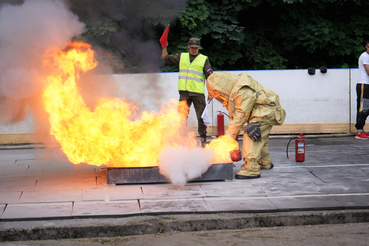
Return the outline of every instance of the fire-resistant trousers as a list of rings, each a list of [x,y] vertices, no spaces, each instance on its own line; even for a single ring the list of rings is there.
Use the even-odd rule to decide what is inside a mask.
[[[271,158],[269,156],[269,145],[268,141],[271,129],[272,129],[272,125],[265,125],[261,124],[260,128],[261,132],[261,142],[255,142],[249,138],[246,132],[243,137],[243,148],[242,150],[243,154],[243,158],[245,163],[242,167],[242,170],[247,172],[241,172],[236,174],[247,176],[256,176],[260,175],[260,169],[269,169],[272,162]]]

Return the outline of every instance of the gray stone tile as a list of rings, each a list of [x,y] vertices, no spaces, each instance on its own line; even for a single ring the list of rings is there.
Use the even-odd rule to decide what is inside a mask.
[[[42,202],[64,202],[81,201],[82,199],[82,190],[80,189],[76,189],[72,190],[70,189],[66,190],[62,190],[58,189],[56,190],[51,190],[29,191],[24,191],[21,197],[19,202],[21,203]]]
[[[100,201],[107,201],[122,200],[139,199],[143,198],[143,196],[142,191],[140,186],[104,186],[106,187],[91,189],[83,189],[82,198],[83,201],[93,200]]]
[[[11,165],[10,167],[9,165],[7,166],[0,167],[0,177],[8,176],[11,175],[15,175],[26,174],[29,167],[27,166]]]
[[[355,182],[360,180],[363,181],[369,181],[369,175],[361,170],[360,168],[354,167],[332,167],[330,168],[316,168],[311,170],[311,172],[325,183],[331,183],[329,182],[335,183],[340,182],[344,183],[345,182]]]
[[[200,185],[186,185],[182,187],[168,184],[169,185],[143,185],[142,188],[144,198],[156,198],[160,199],[173,198],[199,197],[201,197],[205,196],[205,192],[201,189]]]
[[[102,187],[106,185],[107,185],[107,177],[105,176],[96,176],[96,187]]]
[[[83,189],[82,192],[82,201],[110,201],[109,195],[107,189],[105,188],[95,188],[91,189]]]
[[[0,180],[0,191],[23,191],[28,190],[26,191],[34,190],[36,183],[36,179],[32,177],[24,175],[20,175],[18,176],[11,176],[1,177]]]
[[[267,196],[268,199],[279,209],[310,209],[329,208],[333,208],[333,207],[337,208],[342,207],[342,205],[334,199],[328,196],[311,196],[305,195],[307,196],[289,196],[271,197]]]
[[[233,181],[229,181],[225,183],[215,183],[205,184],[201,185],[201,187],[205,193],[207,198],[208,197],[246,197],[265,196],[265,192],[264,191],[258,183],[252,182],[241,182],[246,180],[235,180]]]
[[[135,214],[139,214],[140,212],[139,204],[137,200],[130,200],[128,201],[121,201],[99,202],[76,202],[74,203],[72,215],[75,216],[88,216],[109,215],[118,215]]]
[[[205,202],[202,198],[192,198],[190,199],[161,199],[149,200],[143,199],[145,200],[140,200],[141,212],[144,213],[151,213],[174,212],[196,212],[209,211],[209,210]]]
[[[51,176],[47,176],[37,181],[37,186],[36,184],[35,190],[49,190],[68,189],[79,189],[96,188],[96,177],[93,176],[89,178],[69,177],[58,177],[53,175]]]
[[[282,173],[295,173],[308,172],[309,170],[303,166],[295,166],[291,165],[287,164],[289,165],[282,165],[284,166],[278,165],[280,166],[276,166],[271,170],[261,170],[263,174],[269,171],[277,172]]]
[[[203,198],[208,206],[210,211],[214,212],[219,211],[246,211],[250,210],[255,211],[259,211],[272,210],[277,208],[265,197],[246,197],[248,198],[240,197],[230,197],[224,198],[220,197],[218,198],[212,197]]]
[[[339,203],[347,208],[348,207],[365,206],[369,206],[369,193],[364,193],[366,194],[359,194],[341,195],[332,195],[331,197],[339,202]]]
[[[76,166],[69,162],[51,159],[47,159],[39,160],[34,159],[32,160],[17,160],[16,165],[30,166],[30,171],[46,171],[50,173],[58,172],[62,171],[63,172],[74,171],[78,170],[77,166]]]
[[[302,182],[299,180],[285,180],[287,179],[279,181],[275,180],[271,182],[265,183],[262,187],[262,188],[268,196],[291,196],[295,195],[314,194],[321,194],[324,192],[321,192],[321,187],[311,182]]]
[[[36,155],[31,153],[30,154],[19,152],[21,153],[17,154],[11,153],[13,154],[1,152],[0,156],[0,160],[9,160],[13,161],[18,160],[32,160],[36,159]]]
[[[11,204],[18,203],[19,200],[21,196],[22,192],[20,191],[0,191],[0,204]]]
[[[2,213],[1,219],[9,219],[32,218],[39,218],[62,217],[68,217],[72,215],[72,202],[66,202],[64,203],[44,203],[22,204],[11,204],[7,206],[3,214]]]
[[[345,182],[340,182],[340,180],[335,180],[335,182],[329,183],[318,184],[319,188],[320,186],[321,188],[320,192],[326,194],[341,194],[362,193],[369,193],[369,181],[365,181]]]
[[[368,174],[369,176],[369,167],[364,167],[366,168],[362,168],[362,171]]]
[[[117,200],[135,199],[139,199],[144,198],[144,195],[140,186],[136,185],[128,186],[122,186],[118,185],[118,186],[107,187],[107,190],[110,201]]]
[[[12,167],[14,165],[15,161],[16,160],[0,160],[0,171],[1,169],[1,168],[6,167]]]

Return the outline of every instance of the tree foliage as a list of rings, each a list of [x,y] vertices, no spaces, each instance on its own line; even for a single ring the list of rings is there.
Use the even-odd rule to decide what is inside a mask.
[[[184,0],[143,0],[139,1],[127,0],[76,0],[72,8],[87,25],[87,32],[82,37],[97,44],[116,55],[120,60],[124,61],[124,71],[135,72],[148,72],[157,71],[160,63],[162,71],[178,71],[176,67],[165,66],[160,60],[160,46],[158,41],[166,25],[170,23],[170,30],[168,40],[168,51],[172,54],[186,52],[188,39],[192,37],[202,38],[202,53],[208,56],[212,65],[215,70],[276,69],[317,67],[324,66],[335,68],[346,67],[356,67],[358,57],[364,50],[363,45],[365,40],[369,38],[367,34],[366,25],[369,21],[369,14],[366,10],[369,6],[369,1],[365,0]],[[110,3],[107,8],[106,3]]]

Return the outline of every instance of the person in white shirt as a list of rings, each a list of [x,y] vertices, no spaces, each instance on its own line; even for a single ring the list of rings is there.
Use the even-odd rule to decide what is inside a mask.
[[[356,122],[355,126],[357,130],[356,137],[357,139],[368,140],[369,138],[369,134],[365,132],[363,128],[364,128],[365,122],[369,114],[369,39],[365,44],[366,51],[361,54],[359,58],[358,64],[359,68],[359,77],[358,82],[356,86],[357,100],[357,115]]]

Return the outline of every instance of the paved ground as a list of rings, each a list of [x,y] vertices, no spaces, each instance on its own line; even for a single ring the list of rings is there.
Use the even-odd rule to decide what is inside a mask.
[[[306,162],[294,162],[294,145],[292,140],[289,150],[290,159],[286,159],[286,146],[289,138],[282,136],[272,136],[270,140],[270,154],[276,167],[271,170],[262,170],[261,178],[250,180],[233,180],[210,182],[191,182],[182,187],[166,184],[107,185],[106,171],[101,171],[99,167],[84,165],[73,165],[56,152],[51,153],[41,148],[1,148],[0,153],[0,241],[90,237],[94,236],[124,236],[156,233],[162,231],[191,231],[237,229],[264,227],[369,222],[369,162],[368,153],[369,141],[357,140],[351,135],[333,135],[329,136],[310,136],[306,138]],[[235,174],[243,163],[238,162],[233,169]]]

